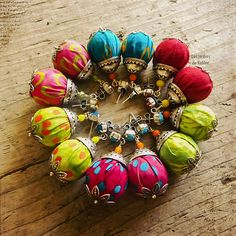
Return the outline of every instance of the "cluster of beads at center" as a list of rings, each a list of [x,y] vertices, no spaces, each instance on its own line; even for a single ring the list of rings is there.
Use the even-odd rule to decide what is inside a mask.
[[[124,194],[128,186],[132,187],[136,194],[145,198],[156,198],[168,189],[168,173],[171,172],[177,175],[187,173],[195,167],[201,156],[201,152],[197,143],[202,140],[210,138],[217,125],[217,118],[213,111],[205,105],[198,103],[210,96],[213,86],[212,81],[208,73],[201,68],[186,66],[189,61],[190,53],[187,45],[178,39],[172,38],[165,39],[155,49],[153,41],[148,34],[141,32],[132,32],[122,41],[109,29],[100,29],[92,34],[86,47],[74,40],[66,40],[57,47],[52,58],[54,68],[48,68],[34,71],[30,84],[30,95],[36,102],[44,107],[36,112],[31,119],[30,135],[42,144],[54,148],[50,158],[51,176],[55,176],[59,181],[66,183],[77,180],[85,176],[85,187],[95,203],[103,202],[114,203]],[[149,112],[136,116],[129,113],[129,120],[123,124],[116,124],[111,121],[103,121],[99,113],[98,101],[108,98],[116,89],[118,93],[117,99],[114,103],[124,103],[138,96],[143,96]],[[96,156],[96,146],[99,141],[109,142],[116,144],[115,150],[98,158]],[[145,70],[152,59],[153,61],[153,72],[156,80],[155,84],[141,81],[141,72]],[[79,83],[83,80],[90,84],[92,80],[99,84],[99,89],[88,94],[79,89]],[[128,163],[123,158],[122,151],[126,142],[133,142],[136,146],[136,150],[131,156]],[[79,124],[88,119],[91,123],[90,133],[85,138],[79,135]],[[147,149],[141,139],[150,132],[155,140],[156,150]],[[129,75],[126,80],[120,80],[117,71],[122,59]],[[157,128],[165,122],[170,122],[173,128],[167,131],[161,131]],[[79,107],[84,111],[78,114],[71,110],[70,107]],[[104,78],[98,78],[95,73],[98,69],[104,72]],[[96,135],[91,136],[94,130],[96,126]]]

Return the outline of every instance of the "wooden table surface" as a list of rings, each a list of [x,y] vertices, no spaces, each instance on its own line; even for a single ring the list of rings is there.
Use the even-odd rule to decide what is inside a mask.
[[[235,1],[231,0],[206,1],[200,0],[150,0],[146,1],[136,0],[69,0],[0,0],[1,21],[0,64],[1,85],[0,90],[1,103],[0,140],[0,149],[1,235],[125,235],[236,235],[236,119],[235,34]],[[27,135],[27,131],[32,114],[39,108],[28,95],[28,82],[34,69],[52,66],[51,59],[54,46],[59,44],[63,39],[76,39],[86,45],[90,33],[97,30],[100,25],[109,28],[116,32],[121,31],[125,33],[141,30],[150,34],[156,45],[165,37],[177,37],[189,44],[192,56],[189,64],[201,66],[210,73],[214,83],[214,90],[205,103],[217,113],[219,120],[218,131],[211,139],[200,144],[204,156],[197,167],[190,174],[179,177],[171,177],[170,186],[165,195],[155,200],[144,200],[137,197],[130,191],[115,205],[93,205],[82,186],[84,179],[76,183],[63,186],[49,176],[48,159],[52,149],[40,145]],[[130,110],[135,114],[142,114],[144,110],[142,99],[135,99],[124,105],[113,105],[117,94],[101,103],[100,111],[103,118],[119,122],[127,121]],[[105,143],[98,146],[98,155],[110,151],[113,147]],[[151,65],[142,75],[143,77],[152,76]],[[80,135],[87,135],[89,126],[81,127]],[[122,64],[119,70],[122,79],[127,75]],[[125,151],[127,155],[135,148],[130,144]],[[90,82],[89,89],[94,89],[94,83]],[[152,145],[147,137],[147,145]],[[87,83],[80,85],[85,87]]]

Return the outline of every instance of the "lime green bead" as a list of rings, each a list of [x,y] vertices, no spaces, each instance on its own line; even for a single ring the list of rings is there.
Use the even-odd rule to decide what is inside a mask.
[[[76,139],[72,139],[63,142],[54,149],[51,156],[50,163],[51,168],[53,172],[57,177],[57,178],[63,182],[67,182],[74,181],[80,178],[85,172],[91,164],[92,162],[92,157],[90,152],[86,145],[85,145],[80,141]]]
[[[86,119],[86,116],[83,114],[79,114],[81,115],[78,115],[78,119],[81,123],[82,122]]]
[[[164,143],[163,143],[159,152],[160,159],[161,159],[169,170],[174,173],[178,175],[182,174],[190,170],[195,166],[197,162],[200,157],[200,150],[198,146],[192,138],[184,134],[180,133],[175,133],[166,139]]]
[[[217,125],[217,119],[215,113],[208,107],[204,105],[200,104],[191,104],[187,106],[183,110],[182,114],[179,127],[179,131],[186,134],[190,135],[195,141],[199,141],[209,139],[212,135]]]
[[[100,137],[98,136],[94,136],[93,138],[92,136],[92,141],[96,144],[100,141]]]

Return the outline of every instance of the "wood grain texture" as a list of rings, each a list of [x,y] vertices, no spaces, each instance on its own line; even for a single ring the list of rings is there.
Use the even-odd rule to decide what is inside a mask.
[[[236,3],[232,0],[207,1],[199,0],[151,0],[147,1],[135,0],[120,1],[116,0],[47,0],[16,0],[24,3],[24,8],[19,15],[19,27],[8,27],[9,22],[2,18],[4,22],[7,39],[0,47],[0,94],[1,98],[0,135],[0,187],[1,235],[106,235],[167,235],[236,235],[236,229],[236,121],[236,83],[235,66],[236,62],[235,25]],[[48,160],[51,150],[38,144],[26,135],[30,118],[39,107],[28,96],[28,82],[34,69],[52,66],[51,59],[53,47],[66,38],[76,39],[86,45],[90,33],[97,30],[99,26],[104,26],[116,32],[121,31],[126,34],[132,31],[142,30],[150,34],[157,45],[165,37],[178,37],[189,45],[192,55],[209,55],[208,63],[201,66],[211,73],[214,84],[213,94],[205,101],[217,114],[219,119],[218,132],[209,140],[200,144],[203,153],[203,157],[197,168],[189,174],[177,178],[171,177],[169,189],[166,194],[155,201],[146,201],[137,197],[130,191],[115,206],[93,206],[82,187],[83,179],[73,184],[62,186],[48,175]],[[101,104],[100,110],[103,118],[123,123],[131,109],[136,114],[143,114],[143,100],[139,98],[124,105],[113,106],[117,94]],[[104,143],[98,146],[98,155],[110,151],[113,147]],[[80,85],[88,91],[96,88],[92,81],[87,89],[87,82]],[[145,78],[152,75],[151,66],[141,75]],[[87,125],[80,128],[80,135],[86,135],[89,128]],[[124,152],[128,156],[135,148],[129,144]],[[119,71],[124,80],[127,75],[122,65]],[[144,141],[151,147],[153,142],[147,137]],[[189,64],[200,63],[192,57]]]

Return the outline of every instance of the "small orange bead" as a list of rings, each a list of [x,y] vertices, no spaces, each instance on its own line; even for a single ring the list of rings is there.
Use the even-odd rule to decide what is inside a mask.
[[[115,73],[110,73],[108,76],[109,79],[111,80],[115,80],[117,78],[117,74]]]
[[[122,152],[122,147],[121,146],[117,146],[114,151],[119,154],[123,153]]]
[[[170,112],[168,111],[164,111],[163,114],[163,115],[167,120],[170,116]]]
[[[130,81],[134,81],[137,80],[137,75],[135,74],[130,74],[129,77]]]
[[[138,149],[140,149],[144,148],[144,143],[140,142],[139,143],[138,141],[136,145]]]
[[[153,130],[152,135],[154,136],[152,137],[156,137],[159,136],[161,132],[159,131],[161,130]]]

